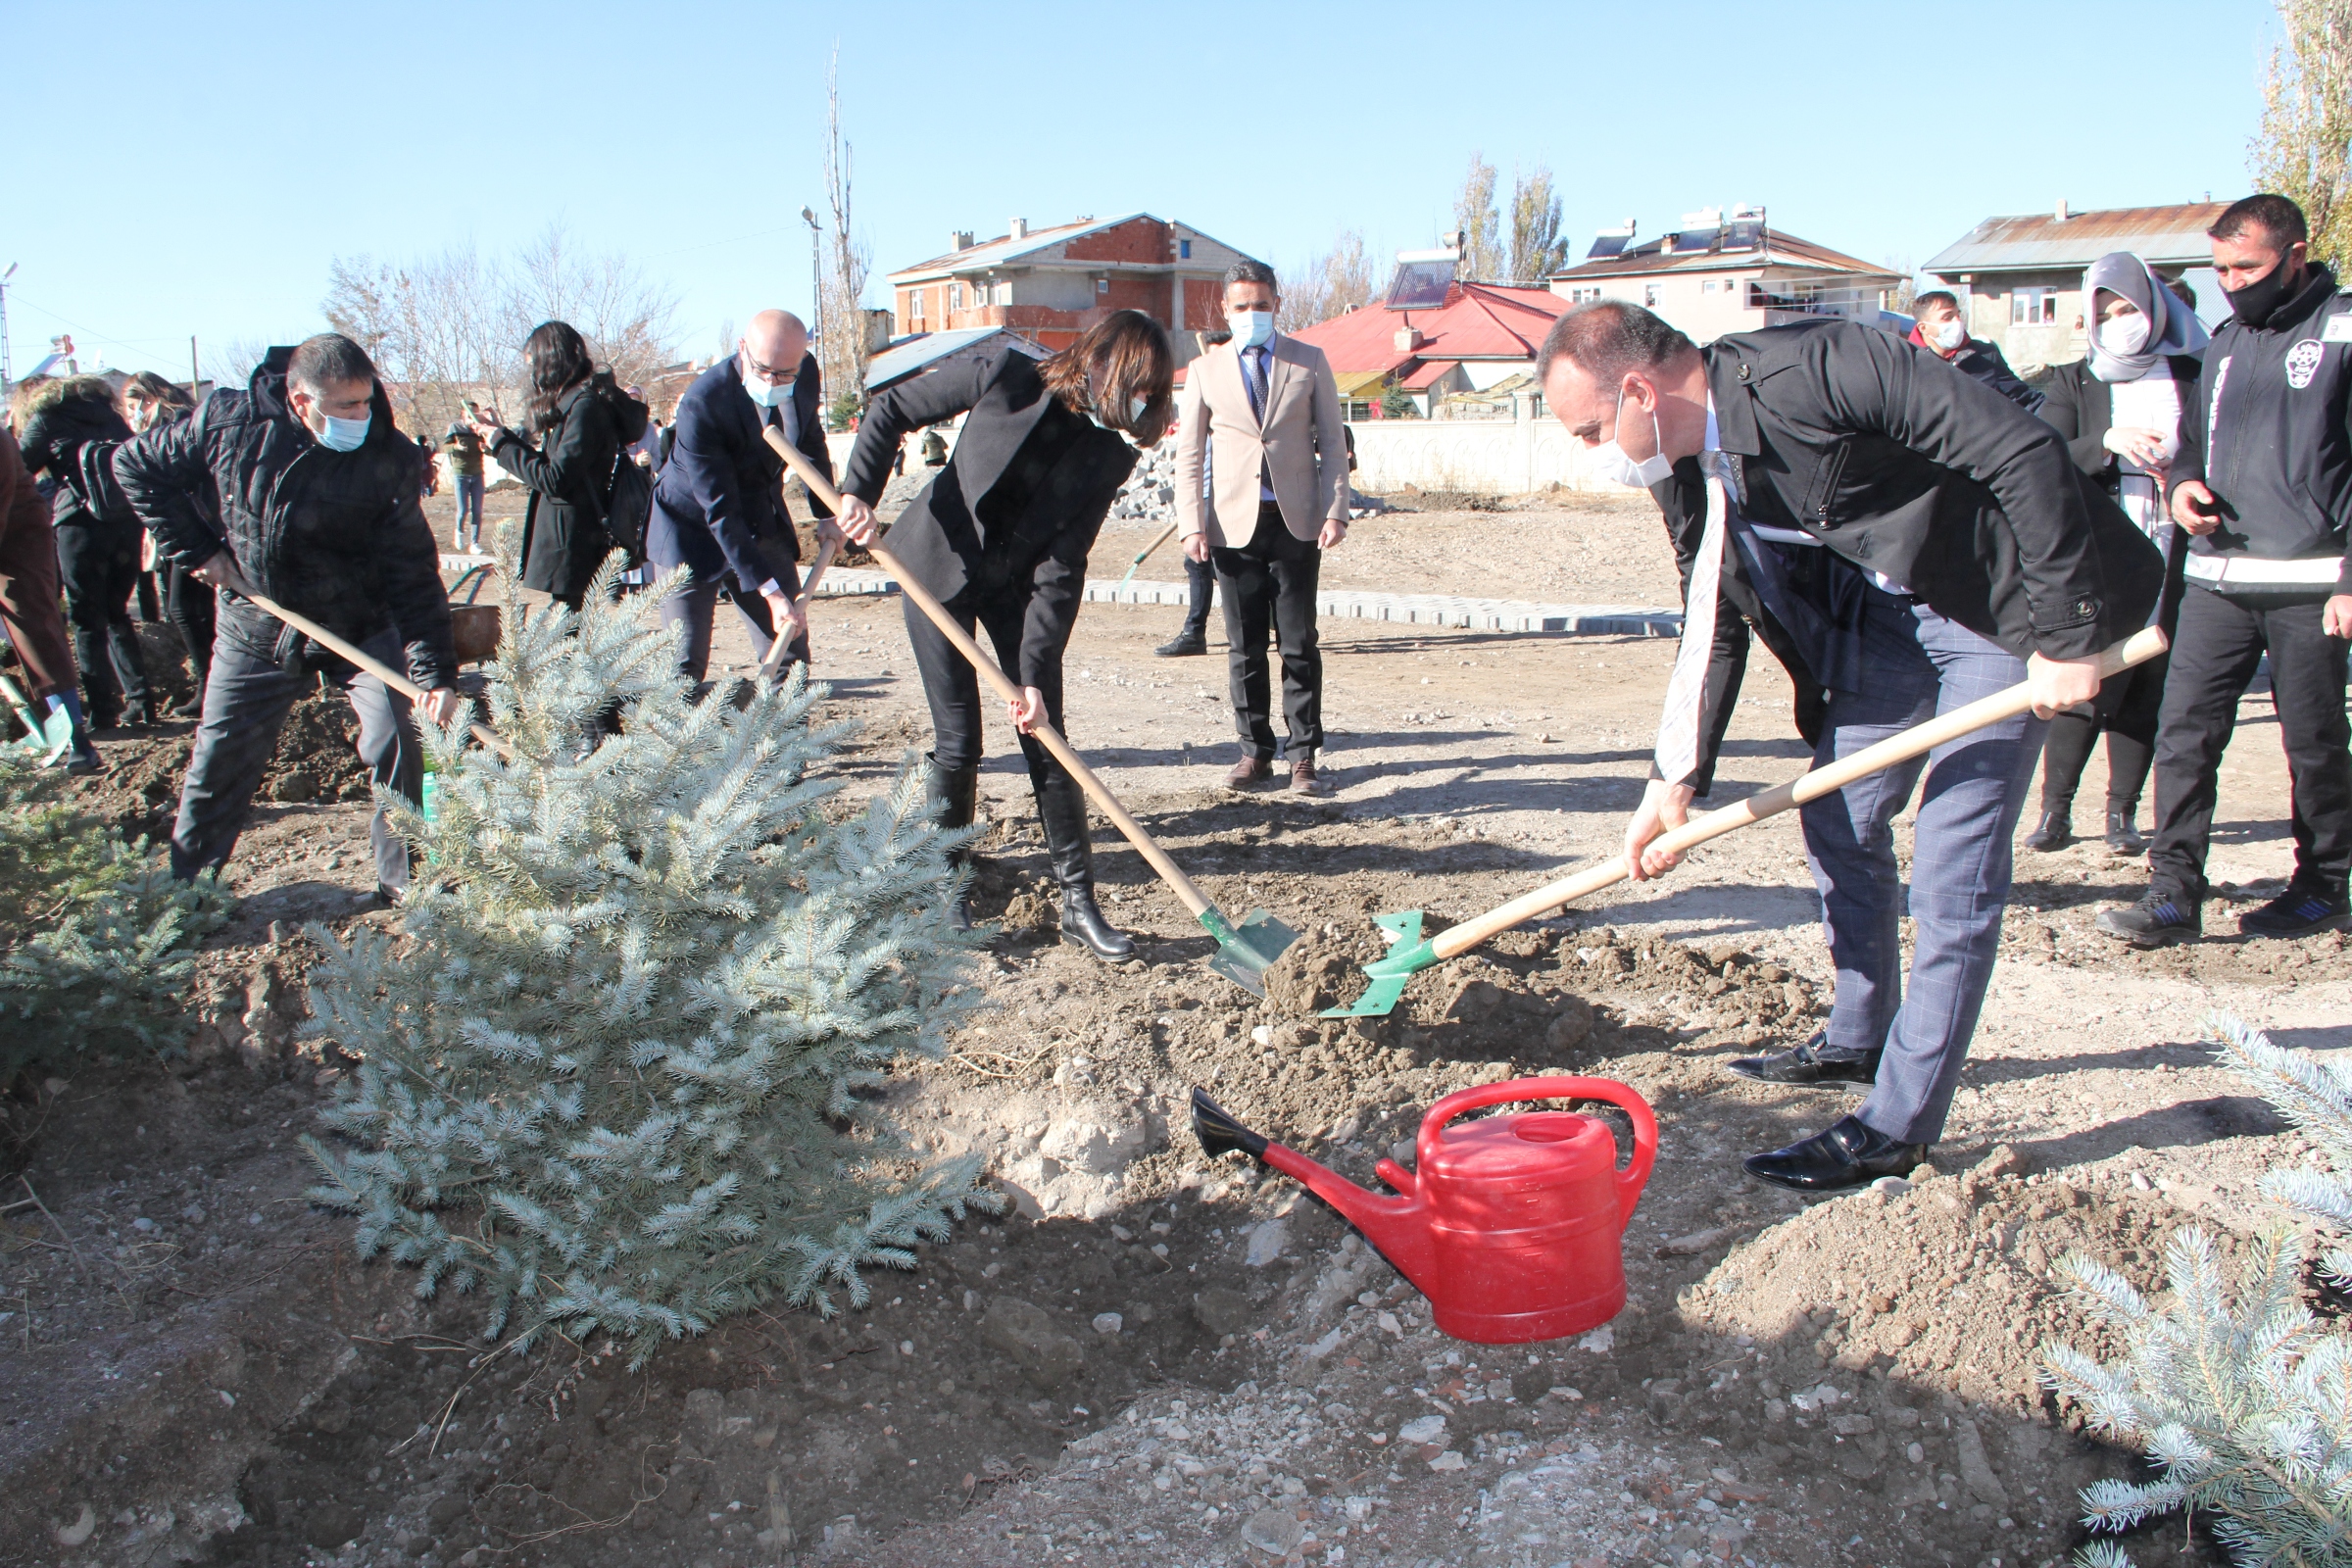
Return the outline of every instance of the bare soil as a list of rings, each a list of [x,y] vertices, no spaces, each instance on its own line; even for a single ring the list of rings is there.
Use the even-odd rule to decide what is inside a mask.
[[[310,956],[299,922],[368,920],[365,789],[263,801],[230,874],[245,906],[208,946],[184,1058],[69,1069],[16,1091],[0,1232],[0,1562],[58,1564],[1034,1564],[2047,1563],[2080,1540],[2074,1489],[2137,1462],[2086,1441],[2031,1378],[2043,1336],[2098,1343],[2050,1283],[2054,1260],[2079,1246],[2152,1287],[2165,1237],[2191,1220],[2240,1238],[2270,1217],[2254,1177],[2302,1150],[2199,1044],[2202,1014],[2227,1006],[2291,1045],[2342,1049],[2352,956],[2338,937],[2127,954],[2087,922],[2145,874],[2093,847],[2022,857],[1992,994],[1946,1139],[1912,1188],[1807,1203],[1743,1180],[1737,1159],[1819,1129],[1849,1102],[1730,1078],[1724,1058],[1801,1040],[1826,1007],[1828,969],[1792,819],[1722,839],[1673,876],[1525,929],[1418,977],[1387,1019],[1323,1020],[1383,949],[1371,913],[1421,907],[1434,928],[1611,852],[1640,789],[1671,643],[1326,626],[1329,800],[1229,794],[1222,664],[1152,659],[1174,613],[1096,605],[1082,616],[1070,659],[1072,738],[1229,915],[1264,906],[1303,933],[1255,1000],[1204,969],[1208,938],[1107,827],[1096,832],[1103,907],[1139,937],[1139,961],[1108,968],[1062,944],[1023,772],[1008,745],[986,768],[978,913],[1000,924],[985,982],[999,1005],[957,1038],[952,1058],[893,1075],[888,1104],[927,1145],[984,1151],[1013,1208],[970,1223],[840,1320],[760,1313],[664,1351],[640,1373],[599,1343],[488,1358],[464,1298],[418,1301],[402,1270],[354,1261],[346,1227],[308,1208],[297,1148],[344,1061],[290,1042]],[[1624,1242],[1631,1301],[1608,1327],[1568,1343],[1480,1348],[1438,1335],[1418,1292],[1286,1178],[1202,1156],[1185,1122],[1195,1085],[1252,1126],[1367,1186],[1438,1097],[1475,1082],[1555,1072],[1620,1079],[1658,1111],[1659,1163]],[[1366,518],[1326,572],[1495,596],[1671,605],[1671,564],[1636,510],[1521,510]],[[880,788],[929,731],[895,602],[829,601],[815,610],[817,671],[863,734],[839,764],[854,793]],[[2249,698],[2226,775],[2214,871],[2239,903],[2269,896],[2288,865],[2283,780],[2266,702]],[[1760,666],[1734,724],[1720,801],[1801,768],[1780,676]],[[116,770],[87,786],[121,821],[154,823],[172,792],[170,734],[102,739]],[[349,743],[324,717],[295,738],[275,776],[334,779]],[[2170,1520],[2132,1543],[2142,1563],[2221,1561]],[[723,624],[716,663],[750,664],[737,628]]]

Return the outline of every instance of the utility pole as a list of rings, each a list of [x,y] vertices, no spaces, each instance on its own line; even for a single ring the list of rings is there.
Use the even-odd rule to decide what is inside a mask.
[[[13,365],[10,355],[7,325],[6,303],[6,288],[8,280],[14,276],[19,264],[11,263],[5,272],[0,272],[0,393],[4,393],[13,383]]]
[[[192,398],[197,395],[201,379],[198,358],[197,337],[192,334],[190,340],[190,356],[191,377],[189,389]]]
[[[810,207],[805,206],[801,215],[811,229],[812,312],[809,332],[810,338],[821,345],[822,298],[822,281],[820,256],[821,228]]]

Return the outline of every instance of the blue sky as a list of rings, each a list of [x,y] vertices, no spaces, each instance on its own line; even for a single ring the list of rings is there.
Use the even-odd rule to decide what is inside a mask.
[[[1934,9],[1836,3],[1472,6],[1434,4],[105,4],[2,0],[13,193],[0,215],[0,266],[22,264],[9,292],[9,335],[21,374],[58,331],[73,330],[84,360],[186,374],[187,338],[289,341],[318,327],[329,261],[342,254],[405,258],[465,241],[502,252],[560,220],[591,247],[624,249],[677,293],[680,348],[708,355],[722,323],[772,303],[805,310],[810,293],[804,203],[819,207],[825,58],[836,41],[856,176],[856,221],[880,273],[940,252],[949,232],[1143,210],[1183,220],[1280,265],[1299,261],[1353,226],[1379,251],[1433,243],[1474,149],[1500,168],[1551,166],[1579,250],[1592,228],[1635,215],[1647,236],[1700,205],[1765,202],[1775,225],[1875,261],[1919,262],[1988,215],[2241,195],[2274,12],[2256,0],[1993,3]]]

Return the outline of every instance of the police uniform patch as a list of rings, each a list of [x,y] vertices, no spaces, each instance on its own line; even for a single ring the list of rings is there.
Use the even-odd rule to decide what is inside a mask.
[[[2301,391],[2310,385],[2324,356],[2324,350],[2320,340],[2304,339],[2293,345],[2285,357],[2284,363],[2289,386]]]
[[[2333,343],[2352,342],[2352,313],[2340,312],[2328,318],[2323,329],[2322,338],[2323,343]]]

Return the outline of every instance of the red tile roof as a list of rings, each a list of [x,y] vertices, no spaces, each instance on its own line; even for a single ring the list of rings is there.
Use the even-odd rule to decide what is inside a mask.
[[[1568,300],[1542,287],[1458,281],[1449,288],[1445,306],[1433,311],[1396,312],[1370,305],[1291,334],[1324,351],[1336,374],[1391,370],[1414,361],[1533,360],[1555,318],[1569,308]],[[1425,339],[1417,349],[1401,350],[1396,346],[1396,334],[1409,323]]]

